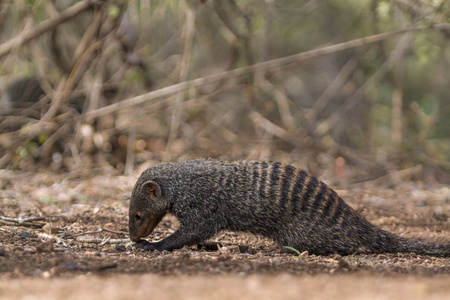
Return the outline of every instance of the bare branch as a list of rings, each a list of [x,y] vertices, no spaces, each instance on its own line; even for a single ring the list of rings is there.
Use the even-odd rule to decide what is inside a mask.
[[[86,0],[77,3],[62,12],[58,17],[51,19],[46,20],[37,25],[32,29],[21,33],[19,36],[15,37],[4,43],[0,45],[0,58],[6,55],[13,49],[21,46],[49,31],[50,31],[59,25],[77,16],[84,11],[90,8],[93,4],[98,2],[93,0]]]
[[[138,105],[157,98],[184,91],[188,89],[197,87],[220,80],[225,77],[236,77],[246,73],[269,69],[275,66],[288,64],[296,62],[304,61],[321,56],[330,54],[358,47],[377,43],[382,41],[407,32],[411,32],[429,30],[450,30],[450,24],[445,23],[419,27],[407,28],[395,31],[373,35],[366,37],[353,40],[308,51],[248,66],[203,77],[188,81],[182,82],[154,91],[134,97],[125,100],[87,113],[87,117],[96,117],[114,112],[131,106]]]
[[[255,124],[257,126],[262,128],[266,131],[281,139],[294,145],[299,147],[303,144],[302,143],[296,136],[288,132],[284,129],[273,123],[267,119],[262,116],[262,115],[255,111],[251,111],[253,112],[250,112],[250,117]]]
[[[38,217],[20,218],[10,218],[2,216],[0,216],[0,220],[1,220],[18,223],[18,224],[22,224],[26,222],[37,221],[45,220],[45,217]]]

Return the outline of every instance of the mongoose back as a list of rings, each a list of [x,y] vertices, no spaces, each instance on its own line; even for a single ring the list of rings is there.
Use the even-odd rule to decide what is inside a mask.
[[[355,253],[385,253],[412,252],[418,254],[440,256],[450,256],[450,244],[438,244],[403,238],[383,230],[369,222],[349,206],[328,186],[303,170],[277,162],[227,162],[201,159],[180,163],[165,163],[149,168],[141,174],[133,190],[129,210],[129,231],[131,241],[138,242],[136,247],[151,250],[170,250],[196,244],[206,240],[223,230],[250,232],[272,238],[281,246],[288,246],[298,250],[320,255],[338,254],[347,255]],[[180,228],[170,236],[156,243],[150,243],[140,239],[150,234],[166,213],[171,213],[179,219]]]

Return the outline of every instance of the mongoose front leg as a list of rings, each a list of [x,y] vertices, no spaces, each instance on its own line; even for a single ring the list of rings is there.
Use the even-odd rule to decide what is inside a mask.
[[[136,242],[135,247],[138,249],[148,250],[151,251],[156,250],[161,251],[165,250],[172,251],[170,250],[181,248],[186,245],[190,246],[201,242],[211,237],[213,235],[205,230],[201,232],[197,231],[198,232],[193,232],[191,228],[189,231],[186,227],[180,227],[177,231],[168,237],[160,241],[155,243],[151,243],[145,240],[143,240]]]

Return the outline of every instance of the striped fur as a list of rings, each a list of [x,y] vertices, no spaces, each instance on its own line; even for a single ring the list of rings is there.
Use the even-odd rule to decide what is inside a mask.
[[[450,256],[450,245],[441,245],[411,240],[398,237],[375,226],[362,217],[339,197],[336,192],[320,181],[306,172],[278,162],[224,162],[204,159],[178,163],[161,164],[148,169],[142,173],[133,190],[129,212],[129,221],[130,237],[134,242],[151,233],[159,220],[167,213],[171,213],[179,219],[180,227],[173,235],[157,243],[147,243],[142,247],[149,250],[169,250],[202,242],[223,230],[244,231],[271,237],[281,246],[289,246],[302,251],[323,255],[332,254],[414,252],[420,254]],[[141,186],[150,180],[160,187],[162,195],[159,199],[152,196]]]

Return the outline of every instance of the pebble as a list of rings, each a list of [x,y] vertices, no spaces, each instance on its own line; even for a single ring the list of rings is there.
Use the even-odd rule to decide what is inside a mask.
[[[36,251],[37,253],[52,252],[53,250],[53,243],[49,241],[40,244],[36,247]]]
[[[45,224],[42,228],[43,229],[45,233],[50,234],[54,234],[58,233],[59,229],[59,228],[54,227],[49,223]]]
[[[118,251],[125,251],[126,249],[125,245],[119,244],[115,246],[115,249]]]
[[[240,249],[238,245],[230,245],[232,246],[228,246],[228,249],[230,253],[235,254],[241,253]]]
[[[21,233],[20,237],[27,238],[32,238],[36,237],[29,232],[25,231]]]
[[[338,261],[338,268],[341,269],[345,270],[349,270],[351,269],[351,265],[348,262],[348,261],[343,258],[340,258]]]

